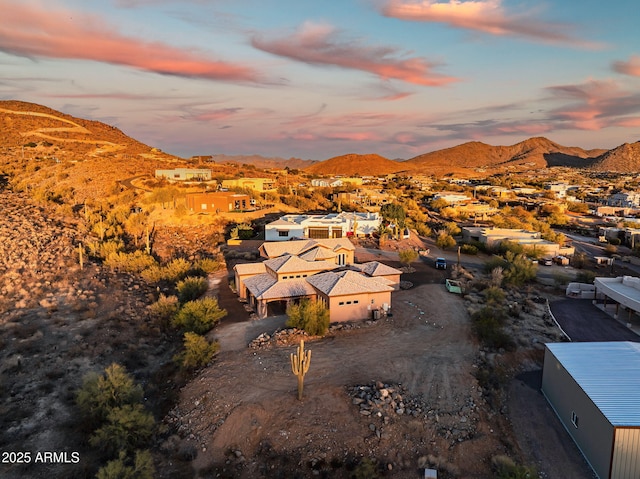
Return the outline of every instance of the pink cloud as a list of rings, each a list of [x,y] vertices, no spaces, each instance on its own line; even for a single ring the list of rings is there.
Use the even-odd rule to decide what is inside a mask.
[[[338,39],[339,33],[332,26],[309,23],[305,23],[297,32],[289,36],[276,39],[266,39],[255,36],[251,41],[254,47],[275,55],[314,65],[328,65],[342,68],[369,72],[384,80],[393,79],[399,80],[409,83],[428,86],[441,86],[448,85],[458,79],[442,75],[433,72],[435,65],[419,57],[403,58],[398,50],[392,47],[374,47],[363,45],[356,41],[346,41]]]
[[[619,73],[634,76],[640,77],[640,56],[636,55],[632,55],[628,61],[617,61],[612,64],[613,70]]]
[[[88,60],[126,66],[155,73],[215,80],[256,82],[261,79],[257,71],[246,65],[208,58],[204,53],[178,48],[159,42],[151,42],[120,34],[112,27],[96,16],[70,10],[43,10],[31,4],[3,2],[2,9],[2,21],[0,25],[0,51],[20,56],[48,58]]]
[[[432,0],[413,1],[399,0],[388,0],[382,8],[382,14],[389,17],[411,21],[444,23],[456,28],[471,30],[493,35],[502,36],[506,35],[526,38],[546,43],[563,44],[582,47],[595,48],[600,45],[578,39],[568,34],[572,27],[566,24],[543,21],[535,18],[534,12],[524,12],[517,14],[508,14],[502,6],[502,0],[450,0],[446,2],[439,2]]]

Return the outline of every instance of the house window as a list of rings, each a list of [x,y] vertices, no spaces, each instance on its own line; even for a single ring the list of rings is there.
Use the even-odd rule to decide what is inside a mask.
[[[579,424],[579,418],[575,412],[576,411],[572,411],[571,421],[575,428],[577,429]]]
[[[343,266],[346,264],[346,254],[342,253],[340,255],[339,253],[337,257],[338,261],[338,265]]]
[[[289,235],[289,231],[287,230],[278,230],[278,236],[281,237],[288,237]]]
[[[301,275],[296,275],[296,278],[301,278]]]
[[[307,274],[303,274],[302,277],[305,278],[307,277]]]
[[[342,306],[344,305],[344,302],[339,302],[339,305]]]
[[[201,204],[201,208],[202,210],[206,210],[207,209],[207,205],[208,204],[205,203]]]
[[[346,304],[352,304],[352,301],[347,301]]]
[[[355,300],[354,299],[353,304],[359,304],[359,300]]]

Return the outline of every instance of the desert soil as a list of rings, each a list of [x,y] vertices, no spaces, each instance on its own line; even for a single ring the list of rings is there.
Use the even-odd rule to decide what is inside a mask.
[[[303,401],[296,399],[296,380],[291,371],[289,355],[295,351],[300,337],[286,335],[278,341],[267,341],[254,348],[246,347],[249,339],[282,326],[283,318],[221,324],[215,334],[223,349],[217,359],[182,390],[180,402],[166,419],[175,434],[162,445],[169,457],[181,456],[190,458],[193,477],[350,477],[358,463],[367,458],[375,462],[382,477],[418,478],[422,467],[432,467],[444,478],[492,478],[490,457],[504,453],[519,463],[535,466],[542,478],[590,477],[590,470],[545,401],[531,375],[539,374],[544,341],[563,339],[546,314],[546,304],[528,303],[533,310],[514,321],[512,333],[520,336],[518,352],[501,354],[483,351],[471,335],[468,310],[478,306],[478,295],[463,298],[447,293],[442,283],[443,275],[429,265],[417,264],[416,272],[406,277],[414,280],[414,288],[394,293],[392,316],[356,327],[332,332],[325,338],[305,338],[305,344],[312,352],[311,367],[306,377]],[[406,410],[385,407],[366,412],[354,397],[367,386],[375,387],[401,391]],[[488,364],[503,377],[504,394],[480,386],[475,374]],[[180,470],[174,462],[168,461],[162,466],[168,477]]]

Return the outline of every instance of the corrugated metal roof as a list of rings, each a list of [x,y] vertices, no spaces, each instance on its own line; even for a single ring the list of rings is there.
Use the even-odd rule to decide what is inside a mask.
[[[549,343],[545,345],[559,361],[605,416],[613,426],[640,426],[640,343],[627,341],[622,342]]]

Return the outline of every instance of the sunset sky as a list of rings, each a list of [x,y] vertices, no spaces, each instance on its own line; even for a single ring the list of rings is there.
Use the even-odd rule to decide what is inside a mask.
[[[390,158],[405,158],[475,140],[495,145],[511,145],[532,136],[544,136],[563,145],[587,148],[608,148],[640,140],[640,11],[636,1],[488,0],[469,1],[349,0],[308,1],[304,0],[0,0],[0,99],[35,102],[72,115],[112,124],[134,138],[175,155],[250,154],[322,160],[345,153],[377,153]]]

